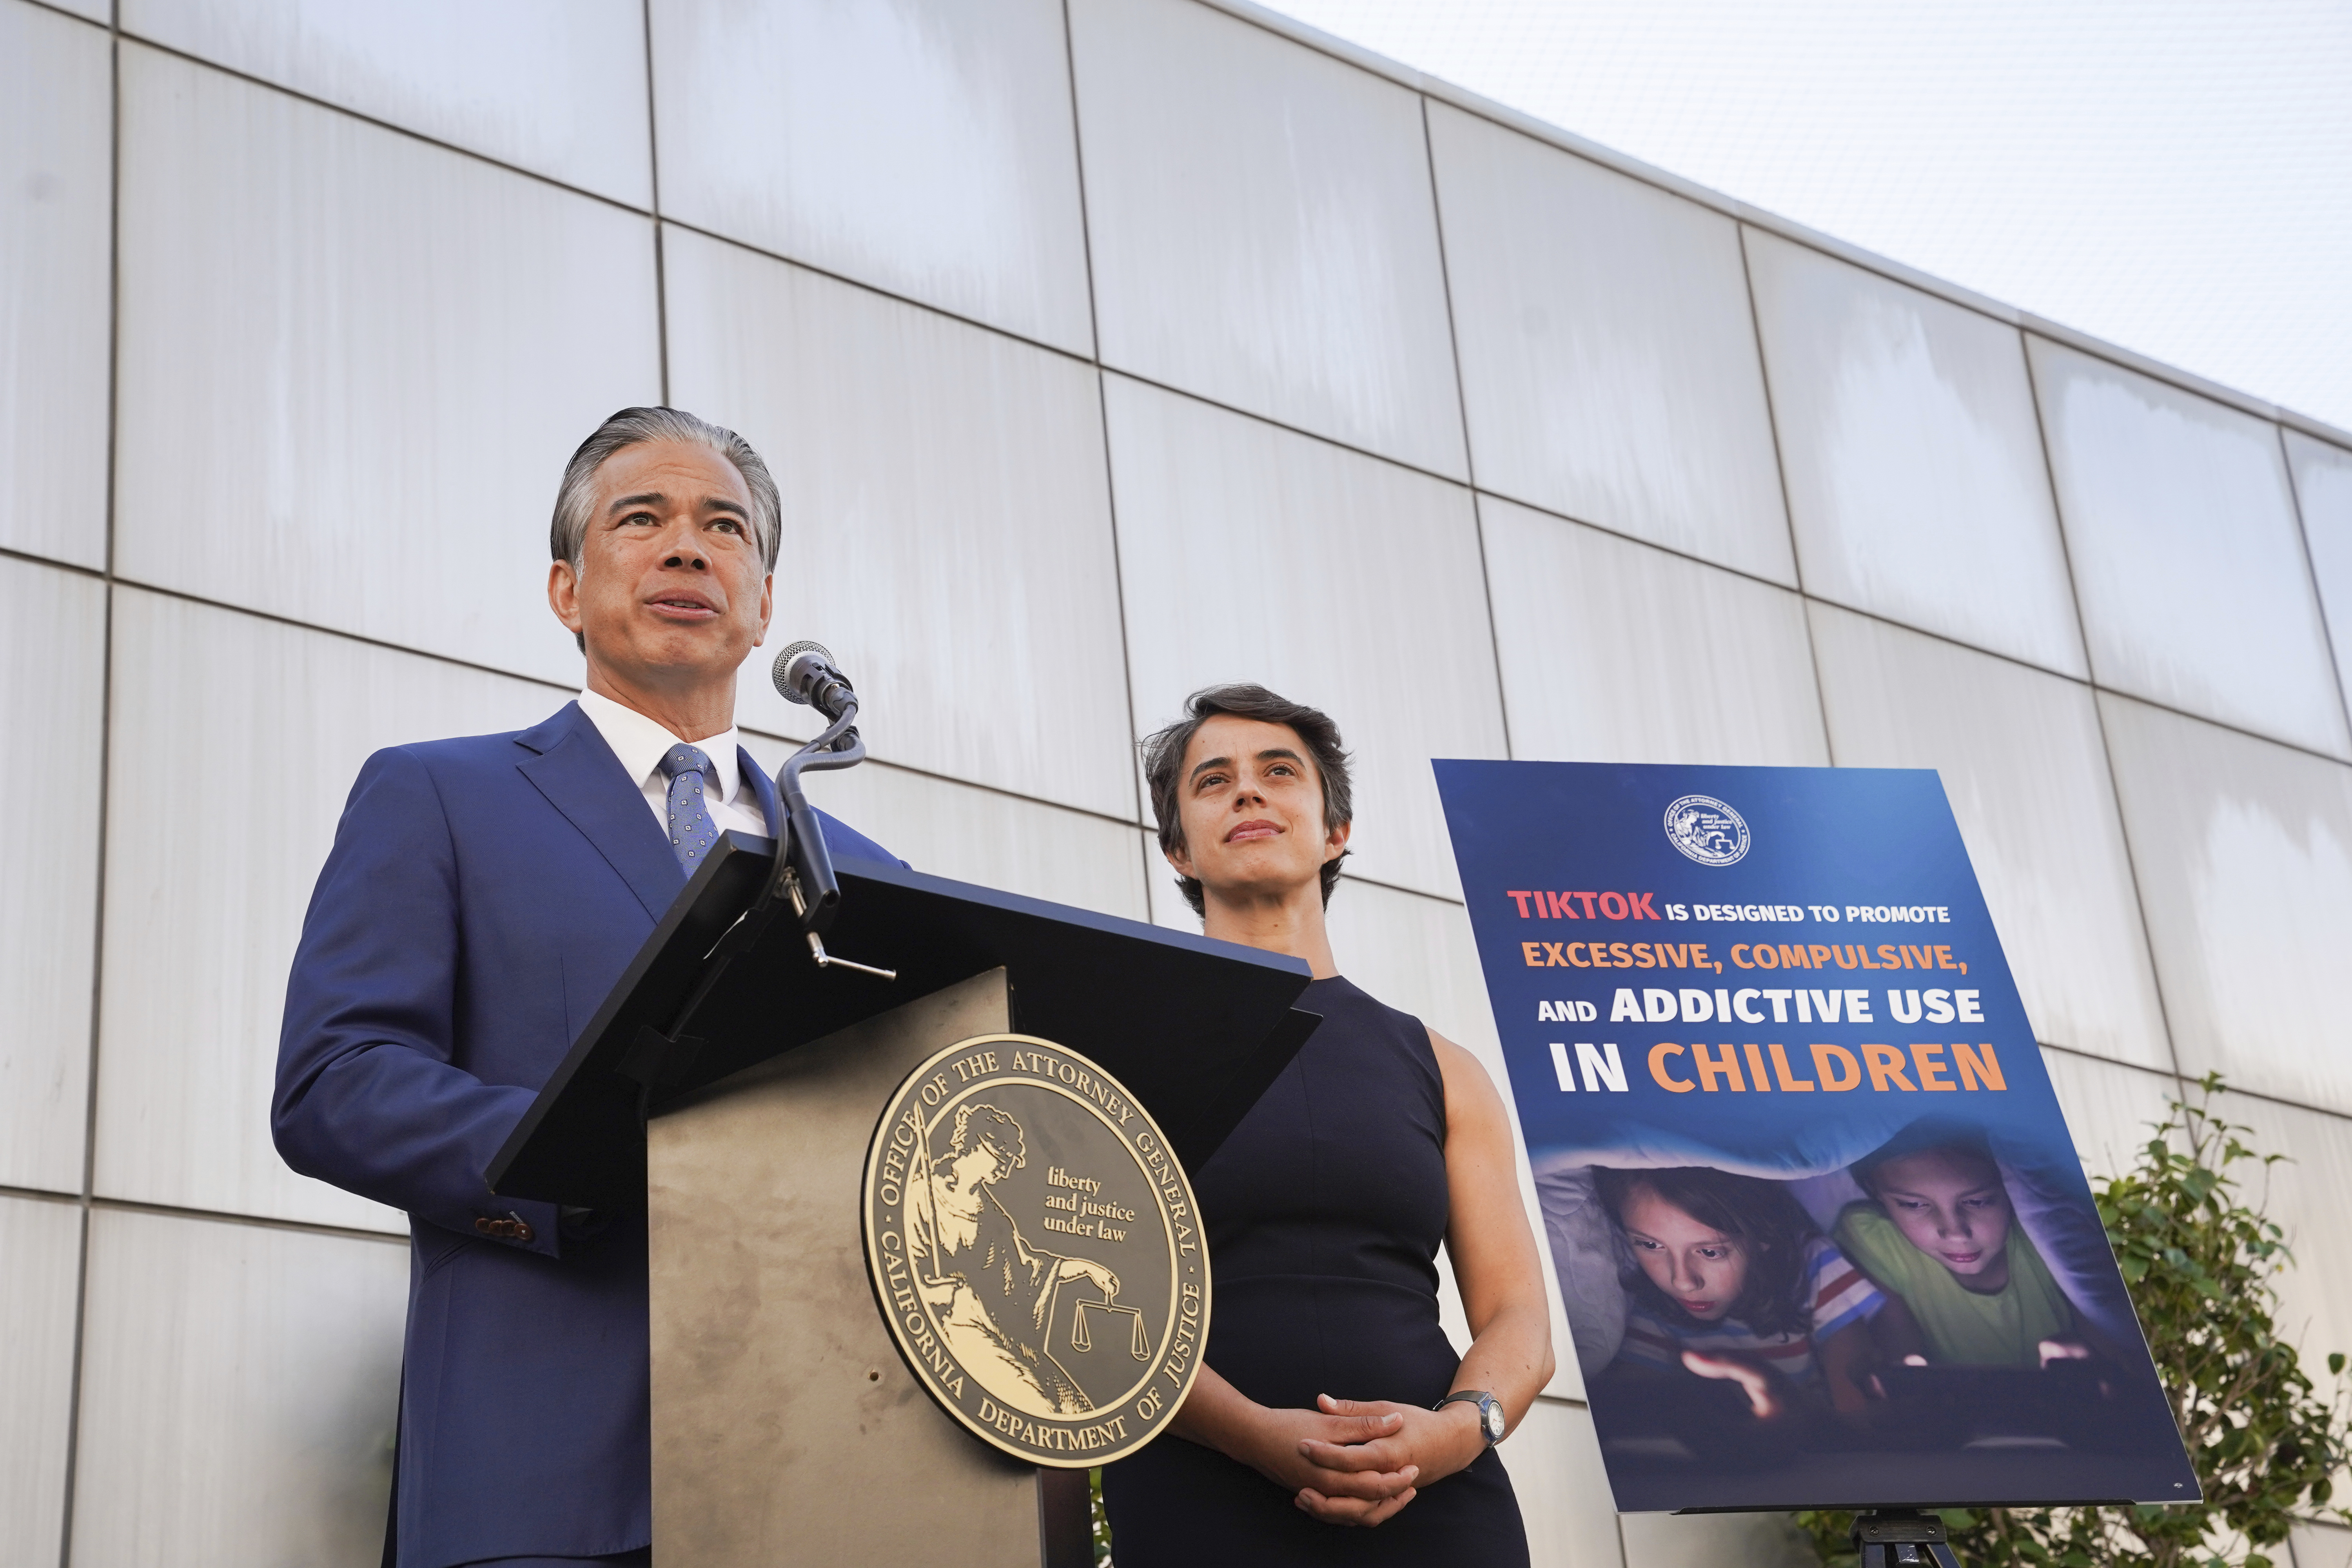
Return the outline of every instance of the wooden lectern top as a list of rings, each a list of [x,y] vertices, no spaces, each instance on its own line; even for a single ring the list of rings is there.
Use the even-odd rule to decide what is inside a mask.
[[[824,942],[839,957],[898,973],[895,982],[816,963],[787,912],[755,931],[748,915],[772,866],[772,841],[729,831],[688,882],[493,1162],[488,1181],[498,1194],[568,1204],[634,1207],[646,1199],[646,1116],[682,1095],[992,968],[1011,976],[1014,1028],[1068,1047],[1099,1062],[1146,1105],[1187,1168],[1197,1172],[1293,1057],[1319,1019],[1290,1005],[1311,979],[1307,964],[1293,958],[869,861],[838,860],[842,904]]]

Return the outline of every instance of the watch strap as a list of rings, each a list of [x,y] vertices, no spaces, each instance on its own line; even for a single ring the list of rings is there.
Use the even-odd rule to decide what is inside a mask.
[[[1462,1390],[1450,1393],[1432,1406],[1433,1410],[1441,1410],[1448,1405],[1458,1402],[1471,1403],[1479,1408],[1482,1433],[1487,1447],[1493,1447],[1501,1436],[1493,1430],[1488,1420],[1488,1407],[1492,1405],[1499,1425],[1500,1404],[1490,1392],[1480,1390]]]

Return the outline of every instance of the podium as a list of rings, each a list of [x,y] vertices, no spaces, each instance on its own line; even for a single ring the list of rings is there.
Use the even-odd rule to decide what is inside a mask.
[[[755,904],[773,865],[771,841],[728,832],[695,874],[490,1166],[497,1193],[588,1207],[646,1206],[648,1217],[656,1561],[702,1568],[855,1562],[1060,1568],[1092,1562],[1085,1472],[1016,1462],[956,1425],[906,1367],[877,1305],[861,1232],[861,1182],[878,1115],[907,1074],[945,1047],[977,1036],[1026,1033],[1083,1054],[1125,1084],[1187,1170],[1197,1171],[1286,1066],[1319,1019],[1291,1005],[1311,976],[1297,960],[872,862],[839,861],[840,906],[824,941],[837,959],[895,973],[891,979],[814,959],[790,917],[762,921]]]

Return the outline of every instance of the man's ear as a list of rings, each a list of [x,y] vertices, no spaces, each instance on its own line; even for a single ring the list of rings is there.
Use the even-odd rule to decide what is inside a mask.
[[[1326,852],[1324,858],[1325,864],[1334,860],[1346,851],[1351,836],[1352,823],[1343,823],[1334,827],[1328,827],[1325,839]]]
[[[1176,845],[1163,850],[1164,858],[1181,877],[1190,879],[1198,879],[1185,844],[1180,840]]]
[[[760,625],[753,639],[753,647],[761,646],[772,621],[773,611],[772,573],[762,578],[760,605]]]
[[[548,598],[551,611],[564,626],[578,636],[583,631],[583,618],[579,605],[578,578],[572,563],[559,559],[551,563],[548,582]]]

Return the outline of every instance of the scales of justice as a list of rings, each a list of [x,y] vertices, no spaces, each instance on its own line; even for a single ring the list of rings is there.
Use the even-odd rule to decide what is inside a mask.
[[[1133,1331],[1129,1353],[1132,1359],[1140,1362],[1149,1361],[1150,1344],[1145,1333],[1140,1309],[1118,1306],[1109,1300],[1096,1302],[1080,1300],[1074,1314],[1069,1336],[1070,1349],[1082,1353],[1092,1350],[1085,1311],[1091,1307],[1112,1312],[1125,1314],[1131,1321]]]

